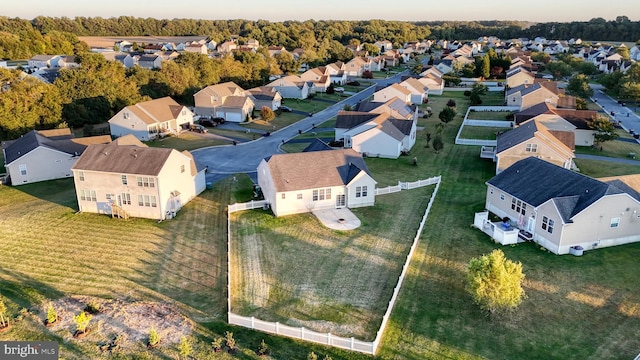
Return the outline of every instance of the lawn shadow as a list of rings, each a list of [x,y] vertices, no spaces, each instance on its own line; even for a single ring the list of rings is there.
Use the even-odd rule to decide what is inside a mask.
[[[73,178],[66,178],[64,179],[58,179],[34,183],[17,186],[14,186],[14,188],[39,199],[60,205],[69,208],[75,212],[79,211]]]

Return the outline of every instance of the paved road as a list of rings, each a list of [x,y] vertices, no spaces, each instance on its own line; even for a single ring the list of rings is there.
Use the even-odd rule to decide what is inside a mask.
[[[595,99],[597,104],[609,115],[609,117],[619,122],[623,129],[626,131],[633,129],[640,132],[640,117],[633,112],[632,110],[625,106],[620,105],[617,101],[604,93],[601,86],[596,86],[592,85],[594,92],[593,99]],[[612,110],[616,115],[611,115]],[[640,143],[640,139],[635,141]]]
[[[372,95],[375,89],[375,84],[358,93],[327,108],[273,133],[268,137],[264,137],[248,142],[231,145],[227,145],[197,149],[192,151],[194,158],[199,169],[207,167],[208,171],[206,177],[207,182],[215,182],[231,174],[242,173],[249,173],[255,181],[255,174],[257,167],[262,159],[277,153],[284,153],[280,148],[281,144],[298,135],[299,131],[304,132],[311,131],[316,124],[320,124],[337,115],[338,111],[343,109],[346,104],[352,106]],[[402,75],[406,75],[409,71],[405,71],[387,79],[376,79],[372,81],[380,85],[398,82]]]

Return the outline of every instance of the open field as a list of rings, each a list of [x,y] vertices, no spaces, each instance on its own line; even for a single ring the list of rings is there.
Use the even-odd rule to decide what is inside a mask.
[[[478,159],[479,146],[453,146],[453,139],[462,119],[460,115],[444,129],[444,149],[438,154],[424,146],[426,132],[434,134],[438,113],[450,98],[456,99],[459,114],[465,109],[463,93],[446,93],[443,97],[430,96],[430,104],[436,116],[419,120],[420,131],[410,155],[396,160],[367,158],[367,163],[380,187],[442,174],[443,181],[386,332],[377,359],[633,359],[640,349],[640,279],[637,275],[639,269],[640,243],[586,252],[582,257],[552,255],[529,243],[505,247],[493,243],[481,231],[470,228],[474,212],[484,209],[485,181],[494,175],[494,163]],[[239,175],[236,181],[224,180],[183,208],[175,220],[160,223],[144,220],[117,220],[101,215],[78,214],[71,179],[15,187],[0,187],[0,250],[4,255],[0,267],[0,291],[7,304],[9,317],[15,317],[21,308],[34,309],[8,333],[0,334],[0,339],[31,339],[60,341],[63,359],[102,358],[96,348],[97,334],[91,334],[84,340],[68,340],[69,329],[59,332],[50,331],[42,325],[42,304],[68,295],[77,294],[171,302],[196,321],[192,338],[196,343],[193,359],[256,359],[255,348],[263,338],[271,348],[274,359],[305,359],[309,351],[339,359],[368,359],[372,357],[268,335],[230,326],[223,321],[226,308],[226,204],[248,200],[251,195],[250,181]],[[489,316],[479,310],[465,290],[465,268],[470,258],[489,252],[496,248],[502,249],[507,257],[523,263],[527,298],[513,315],[502,317]],[[619,175],[618,171],[637,172],[636,167],[617,168],[616,164],[577,160],[582,172],[595,177]],[[136,352],[115,354],[113,358],[137,358],[170,359],[178,356],[175,344],[166,344],[159,350],[148,350],[141,344]],[[234,355],[210,352],[213,336],[221,336],[227,330],[233,331],[241,349]],[[398,219],[386,221],[389,229],[403,223],[400,210]],[[314,261],[315,254],[310,254],[298,262]],[[412,166],[411,158],[418,158],[418,166]],[[271,219],[270,228],[278,229]]]
[[[366,341],[374,340],[419,223],[434,187],[427,187],[377,197],[376,206],[352,210],[364,224],[357,229],[349,231],[335,231],[325,228],[311,213],[277,218],[261,210],[255,210],[232,214],[232,310],[238,314],[305,328]]]

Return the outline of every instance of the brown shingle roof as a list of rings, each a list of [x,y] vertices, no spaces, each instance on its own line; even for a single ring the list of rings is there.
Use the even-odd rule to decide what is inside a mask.
[[[368,170],[361,155],[352,149],[335,150],[284,154],[277,154],[266,160],[277,192],[282,192],[345,185],[348,181],[347,175],[352,165],[368,173]]]
[[[133,145],[119,145],[117,141],[109,144],[98,144],[90,145],[80,157],[72,169],[77,170],[104,172],[123,174],[150,175],[157,176],[160,172],[171,153],[176,150],[172,149],[160,148],[141,147]]]
[[[151,124],[160,123],[175,119],[178,117],[183,107],[169,97],[161,98],[139,103],[126,108],[147,124]]]

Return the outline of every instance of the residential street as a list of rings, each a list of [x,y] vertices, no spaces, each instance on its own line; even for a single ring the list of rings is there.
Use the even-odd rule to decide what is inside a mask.
[[[596,86],[592,85],[594,92],[593,99],[595,99],[597,104],[613,119],[619,122],[625,131],[632,129],[640,131],[640,118],[629,108],[620,104],[614,99],[610,97],[601,91],[602,86]],[[611,115],[612,110],[615,115]],[[635,141],[640,143],[640,139]]]
[[[248,173],[255,180],[255,173],[258,165],[263,158],[278,153],[283,153],[280,149],[281,144],[298,135],[299,131],[306,132],[312,130],[314,125],[318,125],[337,115],[338,111],[342,110],[346,104],[354,105],[372,95],[375,89],[375,84],[360,92],[325,109],[271,134],[270,136],[235,145],[225,145],[198,149],[192,151],[198,168],[208,167],[206,178],[207,182],[215,182],[231,174],[240,173]],[[372,80],[378,84],[387,84],[399,81],[402,75],[408,74],[408,70],[387,79]]]

